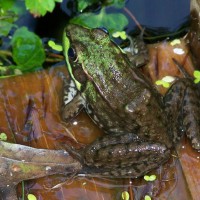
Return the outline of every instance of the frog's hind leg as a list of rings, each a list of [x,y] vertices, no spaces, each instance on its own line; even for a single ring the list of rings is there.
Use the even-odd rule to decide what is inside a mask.
[[[173,141],[175,142],[181,138],[184,133],[186,133],[187,137],[191,140],[192,145],[194,149],[200,150],[200,97],[199,92],[194,84],[191,79],[187,78],[183,78],[185,79],[179,79],[176,83],[172,85],[170,89],[165,96],[164,100],[167,114],[170,121],[170,127],[168,127],[172,130],[169,132],[173,133]]]
[[[146,174],[146,173],[159,166],[168,160],[170,156],[170,150],[163,144],[147,141],[143,141],[138,137],[131,133],[127,133],[113,136],[107,135],[94,141],[90,146],[86,147],[84,156],[85,160],[85,165],[81,172],[83,174],[94,176],[117,177],[131,177],[135,178]]]

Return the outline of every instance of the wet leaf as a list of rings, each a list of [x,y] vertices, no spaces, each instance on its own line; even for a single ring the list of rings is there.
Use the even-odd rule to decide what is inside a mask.
[[[175,81],[175,77],[171,76],[166,76],[162,78],[162,80],[168,83],[173,83],[171,82]]]
[[[73,173],[78,170],[78,172],[81,168],[80,164],[71,157],[69,155],[66,151],[60,150],[56,150],[38,149],[16,144],[7,143],[7,142],[0,141],[0,153],[1,151],[0,159],[1,167],[0,182],[0,186],[1,190],[5,190],[4,199],[16,199],[16,194],[14,191],[17,184],[22,181],[46,176],[54,174],[62,174],[69,175]],[[14,176],[10,175],[14,173]]]

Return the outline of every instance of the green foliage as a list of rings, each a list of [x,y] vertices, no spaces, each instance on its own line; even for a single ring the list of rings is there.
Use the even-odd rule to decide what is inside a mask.
[[[93,3],[97,3],[99,1],[97,0],[78,0],[77,3],[78,12],[79,10],[80,12],[89,6],[91,6]]]
[[[35,16],[43,16],[48,12],[52,12],[55,7],[55,2],[62,2],[62,0],[42,0],[44,1],[38,0],[25,0],[25,4],[27,9]]]
[[[12,22],[9,22],[5,20],[0,20],[0,37],[3,36],[9,35],[7,34],[10,32],[11,28],[15,26]]]
[[[15,22],[17,18],[17,13],[15,13],[13,7],[14,9],[14,0],[10,0],[6,1],[4,0],[0,0],[0,37],[2,36],[6,36],[10,31],[12,27],[17,26],[12,23]]]
[[[122,31],[124,28],[124,27],[128,25],[128,20],[125,15],[124,15],[120,13],[108,14],[106,13],[104,7],[100,12],[99,14],[87,13],[80,15],[70,20],[70,23],[78,24],[86,27],[93,28],[100,27],[104,27],[108,29],[108,30],[111,34],[118,31]]]
[[[45,60],[45,54],[43,46],[41,41],[39,37],[33,33],[29,31],[24,27],[17,29],[18,27],[14,22],[19,18],[21,14],[24,14],[27,10],[35,16],[44,16],[48,12],[52,12],[55,7],[55,2],[62,2],[62,0],[47,0],[43,1],[39,0],[0,0],[0,37],[4,36],[5,37],[9,34],[12,28],[14,28],[12,33],[14,32],[12,39],[8,38],[5,41],[11,41],[12,53],[10,51],[10,46],[5,50],[1,51],[0,59],[0,74],[1,78],[22,74],[29,71],[30,72],[42,67],[42,65]],[[107,28],[111,34],[115,33],[115,37],[120,37],[125,40],[126,34],[122,31],[128,23],[128,19],[124,15],[120,13],[108,14],[104,11],[106,6],[111,6],[120,7],[124,6],[124,0],[104,0],[100,1],[94,0],[76,0],[79,12],[90,6],[96,3],[101,3],[102,8],[99,14],[87,13],[83,13],[76,17],[71,20],[72,23],[79,24],[90,28],[103,27]],[[56,44],[52,41],[49,41],[49,46],[57,51],[62,51],[62,47]],[[48,59],[47,57],[48,62],[53,62],[57,59]],[[4,42],[4,39],[0,41]],[[48,54],[49,57],[52,56]]]
[[[11,42],[13,50],[13,59],[17,65],[17,66],[11,68],[13,68],[18,69],[22,71],[29,71],[42,66],[43,61],[44,63],[45,57],[45,53],[43,48],[41,39],[36,35],[28,30],[26,27],[22,27],[17,30],[14,35]]]

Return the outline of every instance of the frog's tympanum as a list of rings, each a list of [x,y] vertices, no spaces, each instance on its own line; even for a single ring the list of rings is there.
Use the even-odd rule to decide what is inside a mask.
[[[200,104],[194,87],[192,81],[188,78],[179,79],[169,90],[167,94],[163,97],[156,91],[152,85],[135,66],[133,66],[127,56],[114,42],[110,40],[108,33],[104,30],[98,29],[89,29],[76,25],[68,25],[64,34],[64,41],[65,45],[70,43],[70,48],[65,47],[65,54],[68,65],[68,69],[72,79],[71,83],[66,83],[64,93],[64,102],[63,117],[67,120],[76,115],[83,106],[86,111],[96,124],[105,131],[105,135],[97,139],[91,144],[80,151],[71,149],[70,152],[82,162],[83,165],[82,174],[119,177],[137,177],[143,175],[152,169],[157,167],[169,159],[171,150],[174,144],[182,135],[185,131],[194,149],[200,150]]]

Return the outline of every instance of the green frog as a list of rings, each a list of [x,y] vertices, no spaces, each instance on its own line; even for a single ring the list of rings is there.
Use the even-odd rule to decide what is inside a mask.
[[[183,132],[186,132],[191,141],[193,148],[200,150],[200,105],[195,87],[190,78],[179,79],[169,90],[165,97],[162,97],[153,86],[151,82],[132,64],[125,53],[111,40],[107,31],[98,28],[90,29],[77,25],[70,24],[66,28],[64,34],[64,41],[65,55],[71,80],[65,84],[64,95],[64,106],[62,115],[66,121],[73,117],[83,108],[84,108],[93,121],[105,132],[104,136],[97,139],[92,143],[79,151],[69,148],[68,151],[75,157],[81,161],[83,168],[80,174],[119,177],[140,177],[168,160],[174,143],[181,138]]]

